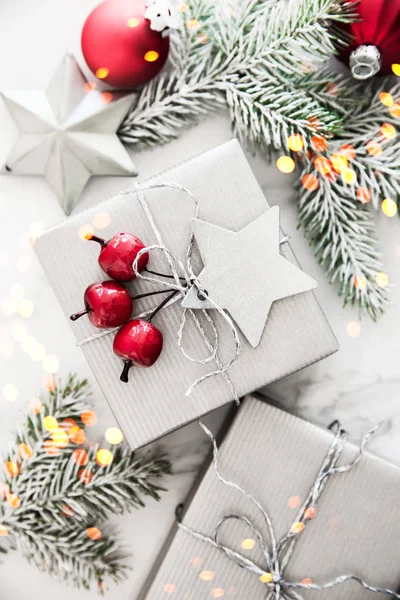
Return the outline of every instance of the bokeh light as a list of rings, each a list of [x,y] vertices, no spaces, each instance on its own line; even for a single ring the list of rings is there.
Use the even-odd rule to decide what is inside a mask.
[[[5,472],[8,476],[13,478],[18,476],[20,472],[20,468],[18,462],[9,460],[4,462],[4,470]]]
[[[393,64],[392,65],[392,69],[393,73],[397,76],[400,76],[400,64],[395,63]]]
[[[57,387],[57,382],[55,377],[51,374],[45,374],[42,379],[42,384],[43,388],[50,392],[54,391]]]
[[[94,218],[93,219],[93,224],[95,228],[99,229],[103,229],[107,227],[110,223],[110,215],[106,212],[103,212],[96,214]]]
[[[322,174],[325,175],[329,174],[332,170],[332,165],[330,161],[330,160],[323,156],[319,156],[314,159],[314,166],[317,171]]]
[[[359,336],[361,331],[361,327],[359,323],[355,321],[353,321],[348,323],[347,328],[347,332],[349,336],[350,337],[354,338]]]
[[[337,173],[343,173],[348,166],[348,161],[346,157],[338,153],[334,153],[331,157],[331,162],[333,167]]]
[[[42,411],[43,407],[43,405],[40,399],[36,397],[34,397],[30,399],[28,403],[28,407],[30,411],[36,414],[38,414]]]
[[[388,217],[394,217],[397,213],[398,209],[397,205],[395,201],[391,199],[384,199],[382,203],[382,212]]]
[[[313,135],[311,139],[311,145],[314,150],[318,152],[322,152],[326,150],[328,146],[328,142],[326,138],[324,136],[318,135]]]
[[[349,160],[354,160],[356,157],[356,151],[354,147],[350,144],[345,144],[341,146],[339,154]]]
[[[149,50],[151,51],[147,51],[144,55],[144,60],[146,60],[148,62],[154,62],[159,58],[159,54],[158,52],[154,50]]]
[[[83,412],[82,411],[81,418],[82,421],[85,426],[94,426],[97,422],[97,416],[95,412],[91,410],[87,410]]]
[[[290,529],[291,532],[295,534],[299,534],[304,530],[305,526],[303,522],[295,522],[297,523],[293,523]]]
[[[74,443],[78,445],[82,444],[86,441],[86,436],[84,430],[78,426],[73,426],[69,429],[68,433],[70,440]]]
[[[371,156],[377,156],[381,154],[382,152],[382,147],[379,142],[375,141],[376,140],[372,140],[367,143],[366,147],[368,152]]]
[[[127,20],[127,26],[131,28],[133,28],[137,27],[140,23],[140,19],[136,17],[132,17]]]
[[[383,288],[387,287],[389,284],[389,278],[386,272],[379,272],[376,276],[376,281],[377,285]]]
[[[110,92],[102,92],[101,95],[102,101],[106,104],[107,104],[111,103],[113,98],[113,94]]]
[[[206,581],[211,581],[214,577],[215,575],[213,571],[209,570],[204,570],[200,572],[199,576],[201,580]]]
[[[346,184],[352,185],[356,183],[357,181],[357,175],[355,171],[352,169],[346,168],[342,170],[341,174],[343,179]]]
[[[388,123],[384,123],[381,127],[381,133],[384,138],[389,139],[395,137],[397,132],[395,127],[392,124]]]
[[[359,274],[354,276],[354,287],[357,289],[361,290],[361,291],[366,289],[367,283],[366,279],[363,275]]]
[[[15,494],[9,494],[6,500],[10,507],[14,509],[18,508],[22,505],[21,504],[19,497]]]
[[[84,466],[88,463],[89,459],[89,457],[86,451],[82,449],[77,449],[73,451],[72,456],[73,459],[75,463],[79,466]]]
[[[311,520],[315,518],[317,513],[317,509],[314,507],[308,507],[304,512],[304,518],[308,520]]]
[[[57,448],[65,448],[68,446],[69,442],[69,438],[65,430],[61,428],[57,428],[51,432],[51,437],[54,443]]]
[[[96,541],[102,538],[102,534],[100,530],[98,528],[94,527],[91,527],[86,530],[87,535],[91,540]]]
[[[37,238],[41,236],[44,231],[44,225],[41,221],[36,221],[31,224],[28,230],[28,236],[31,242],[32,245],[36,239]]]
[[[43,425],[46,430],[50,432],[51,432],[55,430],[59,427],[57,419],[52,416],[48,415],[44,417],[43,421]]]
[[[195,557],[191,559],[191,565],[194,567],[199,569],[203,567],[204,563],[204,560],[200,557]]]
[[[241,547],[246,550],[250,550],[254,548],[256,545],[256,540],[255,540],[251,538],[247,538],[241,541]]]
[[[3,394],[4,398],[10,402],[14,402],[17,401],[18,397],[18,391],[17,387],[13,384],[9,383],[11,384],[6,384],[3,388]]]
[[[382,92],[379,94],[379,98],[382,104],[387,107],[392,107],[394,103],[394,100],[391,94],[386,92]]]
[[[113,455],[111,451],[107,449],[99,449],[96,454],[96,461],[99,466],[104,467],[105,467],[111,464],[113,460]]]
[[[27,318],[31,317],[34,311],[34,306],[31,300],[27,299],[22,299],[18,304],[18,312],[22,318]]]
[[[289,136],[288,141],[288,148],[294,152],[300,152],[304,147],[304,142],[303,137],[299,134],[293,134]]]
[[[319,187],[319,181],[317,176],[313,174],[305,174],[302,178],[302,183],[303,187],[309,191],[316,191]]]
[[[106,67],[101,67],[96,70],[95,74],[98,79],[104,79],[108,76],[109,72],[109,69]]]
[[[194,19],[191,19],[187,21],[186,24],[187,29],[192,30],[196,30],[199,28],[200,24],[198,20]]]
[[[116,445],[120,444],[123,440],[124,438],[123,434],[121,430],[115,427],[111,427],[106,430],[105,435],[106,440],[111,444]]]
[[[171,583],[168,583],[163,586],[163,591],[168,594],[171,594],[175,592],[176,591],[176,587],[175,585]]]
[[[300,496],[293,496],[291,497],[290,497],[287,503],[287,506],[290,508],[296,508],[300,507],[302,500]]]
[[[291,157],[287,156],[282,156],[277,159],[276,163],[277,167],[282,173],[289,174],[293,172],[295,168],[295,163],[293,159]]]
[[[28,460],[32,458],[33,454],[32,448],[27,444],[25,443],[21,443],[18,448],[18,452],[20,457],[24,460]]]
[[[312,578],[308,577],[305,578],[300,582],[304,585],[311,585],[312,583]]]
[[[213,588],[211,592],[211,596],[214,598],[222,598],[224,595],[224,590],[221,588]]]
[[[8,528],[4,525],[0,523],[0,536],[3,537],[7,536],[8,534]]]
[[[356,195],[359,201],[364,204],[368,203],[371,200],[372,196],[371,192],[367,187],[361,186],[357,189]]]

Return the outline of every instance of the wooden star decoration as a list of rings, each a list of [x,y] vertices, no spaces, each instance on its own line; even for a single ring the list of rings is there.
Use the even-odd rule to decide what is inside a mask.
[[[101,92],[93,89],[94,85],[88,83],[73,56],[66,55],[45,91],[3,91],[1,96],[15,125],[7,148],[2,147],[5,158],[1,171],[21,175],[43,175],[58,198],[65,213],[70,214],[91,175],[137,175],[136,170],[127,152],[116,135],[116,131],[132,104],[134,95],[117,92]]]
[[[273,207],[239,232],[234,232],[197,219],[192,220],[192,227],[203,262],[205,266],[197,278],[209,297],[219,307],[228,311],[246,338],[253,347],[257,347],[263,333],[271,306],[274,301],[311,290],[317,287],[316,281],[306,274],[298,267],[280,255],[279,207]],[[199,309],[213,309],[214,305],[200,294],[194,285],[181,303],[184,308]]]

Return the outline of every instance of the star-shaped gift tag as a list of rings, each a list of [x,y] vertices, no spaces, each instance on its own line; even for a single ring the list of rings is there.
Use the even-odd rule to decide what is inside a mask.
[[[199,275],[198,279],[209,297],[219,307],[228,311],[251,345],[256,348],[260,341],[272,303],[276,300],[311,290],[317,287],[316,281],[307,275],[302,270],[280,255],[279,207],[273,207],[239,232],[234,232],[197,219],[192,220],[192,228],[205,267]],[[182,307],[196,309],[215,308],[215,306],[200,294],[194,285],[182,302]]]
[[[59,199],[65,213],[70,214],[91,175],[136,175],[136,170],[128,154],[116,134],[117,129],[132,104],[134,95],[111,92],[101,92],[94,89],[95,84],[88,83],[73,56],[66,55],[45,91],[3,91],[1,96],[15,124],[8,147],[1,149],[6,152],[2,171],[24,175],[44,175]]]

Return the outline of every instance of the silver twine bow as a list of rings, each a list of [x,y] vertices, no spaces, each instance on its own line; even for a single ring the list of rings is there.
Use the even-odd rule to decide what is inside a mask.
[[[239,357],[241,343],[236,327],[227,312],[220,307],[210,298],[193,270],[192,260],[194,241],[194,233],[190,233],[184,264],[164,243],[162,235],[155,223],[154,219],[144,195],[144,191],[149,190],[170,188],[183,192],[190,198],[194,205],[194,219],[199,217],[199,203],[189,190],[178,184],[170,182],[166,183],[155,183],[122,191],[119,195],[125,195],[134,194],[138,200],[155,237],[157,243],[149,246],[139,252],[132,266],[137,278],[157,284],[176,292],[166,306],[169,306],[183,299],[193,285],[197,288],[199,296],[203,294],[225,321],[232,333],[235,344],[235,353],[229,362],[223,365],[218,355],[219,343],[219,334],[213,318],[209,312],[204,309],[200,311],[203,319],[208,325],[212,333],[211,341],[194,310],[183,308],[177,338],[180,351],[189,361],[205,365],[213,361],[218,365],[216,369],[198,378],[187,390],[186,397],[190,394],[197,385],[210,378],[221,374],[229,388],[236,403],[239,404],[239,397],[234,385],[227,373]],[[156,251],[162,253],[169,267],[174,283],[138,272],[138,264],[141,256],[146,253],[155,253]],[[204,358],[192,357],[184,347],[184,334],[188,316],[192,319],[208,350],[208,354]],[[118,330],[115,328],[91,335],[77,344],[82,345]],[[134,318],[145,318],[153,311],[149,310],[138,315]],[[281,240],[281,244],[288,241],[288,235]]]
[[[267,590],[265,600],[304,600],[297,589],[325,590],[337,586],[347,581],[354,581],[369,591],[384,594],[400,600],[400,595],[390,589],[378,588],[371,585],[354,575],[342,575],[324,584],[292,582],[286,580],[284,573],[294,550],[297,541],[311,519],[316,513],[316,506],[328,480],[335,475],[347,472],[354,468],[360,461],[369,438],[375,433],[382,424],[380,423],[364,436],[357,455],[352,461],[344,465],[338,466],[338,461],[347,442],[347,435],[336,423],[336,433],[316,479],[310,490],[306,499],[297,516],[296,529],[288,532],[279,542],[276,538],[271,518],[260,502],[236,483],[227,479],[221,474],[218,464],[218,449],[213,433],[199,420],[200,425],[213,444],[213,466],[218,479],[224,484],[237,490],[251,502],[261,514],[266,527],[267,536],[262,533],[251,521],[248,517],[238,514],[227,514],[218,521],[212,537],[203,534],[192,529],[183,523],[178,523],[180,528],[195,538],[204,542],[217,549],[236,565],[257,576],[265,583]],[[259,542],[265,561],[266,566],[262,568],[254,562],[221,542],[220,535],[223,526],[232,520],[241,521],[247,525]]]

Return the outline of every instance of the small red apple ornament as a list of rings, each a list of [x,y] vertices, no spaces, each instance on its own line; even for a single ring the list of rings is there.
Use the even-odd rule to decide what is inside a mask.
[[[166,62],[169,51],[169,37],[154,29],[149,19],[145,18],[146,6],[145,0],[107,0],[97,6],[89,15],[82,30],[81,43],[83,55],[88,66],[98,78],[117,88],[130,88],[140,86],[148,82],[158,74]]]
[[[101,249],[98,260],[100,266],[108,276],[119,281],[126,282],[134,280],[136,276],[132,266],[139,252],[146,247],[141,240],[135,236],[129,233],[119,233],[107,241],[93,234],[87,234],[86,239],[100,243]],[[138,271],[141,272],[147,265],[149,259],[148,252],[142,254],[138,261]]]
[[[128,382],[128,375],[129,371],[132,366],[149,367],[153,365],[159,357],[163,346],[163,337],[161,331],[150,322],[139,319],[133,319],[124,324],[117,333],[114,339],[113,348],[114,353],[124,360],[124,367],[120,379],[124,382]]]
[[[131,296],[123,285],[113,281],[104,281],[89,285],[84,294],[84,298],[85,310],[71,315],[70,320],[75,321],[87,313],[89,319],[94,326],[100,328],[105,328],[118,327],[127,321],[132,314],[133,304]]]

